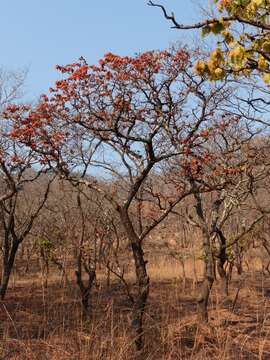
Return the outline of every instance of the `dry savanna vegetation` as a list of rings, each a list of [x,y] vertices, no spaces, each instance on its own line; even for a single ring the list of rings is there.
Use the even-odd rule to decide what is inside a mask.
[[[151,7],[158,8],[175,29],[202,29],[204,46],[207,34],[212,34],[217,47],[208,52],[205,46],[196,47],[180,45],[162,50],[148,51],[132,56],[124,56],[108,53],[96,64],[90,65],[83,56],[73,63],[58,66],[59,80],[34,103],[22,102],[25,74],[6,71],[0,72],[0,249],[1,270],[0,293],[0,359],[99,360],[251,359],[270,360],[270,201],[269,180],[270,162],[269,119],[270,33],[268,0],[214,0],[212,16],[196,24],[184,25],[160,3],[148,2]]]

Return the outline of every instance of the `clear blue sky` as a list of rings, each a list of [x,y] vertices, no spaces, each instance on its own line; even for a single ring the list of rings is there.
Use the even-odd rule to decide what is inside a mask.
[[[47,91],[48,87],[52,85],[58,75],[55,69],[55,64],[64,64],[72,62],[81,56],[85,56],[89,63],[94,63],[108,51],[124,55],[151,49],[164,48],[177,41],[186,42],[184,33],[171,29],[158,10],[147,6],[147,0],[50,0],[6,0],[1,5],[0,21],[1,41],[0,66],[9,69],[15,69],[29,67],[29,72],[26,85],[26,95],[29,100],[35,98],[41,93]],[[183,0],[163,0],[163,4],[175,12],[178,18],[185,22],[189,22],[199,17],[199,9],[195,4],[199,1]]]

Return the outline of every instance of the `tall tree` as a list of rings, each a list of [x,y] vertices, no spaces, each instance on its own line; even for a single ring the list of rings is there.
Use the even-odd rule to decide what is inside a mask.
[[[183,161],[191,156],[193,149],[201,147],[207,141],[213,122],[223,121],[218,111],[220,105],[231,92],[223,83],[210,86],[200,77],[194,77],[192,67],[194,55],[190,55],[187,49],[173,49],[162,51],[151,51],[132,57],[121,57],[110,53],[105,55],[96,66],[91,66],[82,58],[76,63],[57,67],[65,75],[51,90],[51,96],[42,96],[39,104],[22,116],[15,111],[9,114],[14,123],[13,135],[18,141],[34,150],[41,162],[53,167],[75,186],[85,186],[101,194],[116,210],[131,247],[135,266],[136,288],[132,295],[133,309],[133,325],[137,350],[143,350],[143,319],[149,291],[149,279],[144,252],[144,242],[150,232],[168,216],[175,206],[193,191],[190,186],[171,186],[171,192],[166,191],[163,195],[153,190],[151,178],[155,175],[165,189],[167,183],[166,166],[173,157]],[[103,187],[93,178],[95,174],[103,178],[104,183]],[[152,208],[152,215],[145,220],[150,203]],[[137,207],[139,215],[134,218],[132,209]],[[110,185],[106,184],[106,179],[110,180]],[[112,178],[115,186],[111,186]]]

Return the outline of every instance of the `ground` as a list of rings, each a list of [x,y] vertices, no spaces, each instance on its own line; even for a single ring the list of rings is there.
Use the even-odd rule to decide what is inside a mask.
[[[101,278],[93,292],[91,317],[85,319],[82,313],[77,289],[70,272],[70,282],[63,286],[55,270],[50,276],[47,289],[43,286],[40,278],[34,274],[24,276],[16,274],[12,281],[5,301],[1,303],[0,322],[1,342],[0,359],[41,360],[95,360],[108,359],[117,360],[132,359],[133,341],[130,330],[130,305],[119,282],[112,279],[110,286]],[[152,279],[149,303],[145,316],[145,359],[149,360],[218,359],[222,360],[253,359],[265,360],[270,359],[270,279],[258,271],[245,274],[240,278],[235,275],[230,287],[230,296],[223,300],[217,283],[213,289],[209,309],[209,325],[198,325],[196,318],[196,283],[189,277],[184,283],[179,274],[177,265],[162,263],[162,267],[149,267]]]

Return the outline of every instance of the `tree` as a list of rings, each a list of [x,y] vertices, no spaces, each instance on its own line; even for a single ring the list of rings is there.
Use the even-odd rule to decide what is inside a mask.
[[[252,204],[251,189],[268,174],[265,170],[263,161],[255,161],[255,157],[249,159],[249,153],[243,155],[241,149],[250,146],[253,138],[257,135],[245,120],[227,113],[221,115],[222,121],[216,120],[214,115],[208,124],[208,128],[203,131],[207,134],[207,141],[201,144],[201,146],[190,150],[188,155],[184,160],[174,159],[170,160],[171,174],[167,177],[180,186],[190,186],[194,199],[194,211],[187,211],[187,221],[198,228],[201,232],[204,267],[204,277],[198,292],[198,315],[199,321],[208,322],[207,304],[215,277],[216,266],[221,279],[223,294],[228,294],[228,275],[224,268],[229,259],[228,252],[232,246],[241,240],[264,216],[258,208],[257,213],[253,210],[251,219],[243,212],[242,216],[246,218],[246,225],[233,235],[228,223],[231,218],[237,218],[240,213],[241,205],[249,200]],[[252,178],[252,182],[248,179]]]
[[[32,150],[17,142],[11,133],[12,126],[10,122],[6,120],[10,112],[13,113],[16,106],[12,104],[8,104],[2,112],[2,122],[0,130],[0,167],[1,189],[0,201],[1,223],[2,275],[0,293],[0,297],[4,299],[17,252],[20,245],[26,238],[46,201],[49,193],[50,185],[53,180],[54,176],[43,178],[42,176],[46,168],[40,166],[38,171],[34,169],[39,163],[36,156]],[[38,179],[46,184],[42,189],[44,190],[37,196],[32,198],[29,192],[30,188],[30,184],[38,182]],[[36,190],[34,185],[31,186],[32,195]],[[19,109],[24,111],[28,107],[23,106]],[[22,205],[27,203],[28,206]]]
[[[8,120],[10,113],[25,111],[30,108],[26,105],[19,106],[14,104],[21,96],[25,76],[25,72],[17,73],[2,70],[0,73],[0,99],[1,115],[0,138],[0,177],[1,181],[0,190],[1,236],[2,268],[0,291],[0,298],[4,299],[17,252],[20,245],[30,232],[34,222],[37,217],[47,198],[52,179],[49,179],[47,186],[42,195],[42,193],[30,202],[30,197],[25,188],[29,189],[29,184],[37,180],[42,174],[45,169],[44,167],[37,171],[30,169],[38,164],[36,156],[32,150],[18,143],[11,133],[13,126],[12,122]],[[27,201],[29,205],[26,210],[22,204]]]
[[[133,325],[137,350],[141,352],[143,345],[143,319],[149,291],[149,281],[143,247],[145,240],[152,230],[162,222],[181,201],[194,191],[188,186],[177,186],[167,181],[168,165],[173,157],[183,162],[192,155],[193,149],[200,148],[207,141],[213,120],[222,121],[217,109],[231,91],[222,83],[210,86],[200,77],[194,77],[192,72],[193,56],[185,49],[172,49],[163,51],[151,51],[131,57],[122,57],[109,53],[95,66],[89,66],[83,58],[73,64],[57,67],[65,75],[51,90],[51,97],[43,95],[38,105],[20,115],[16,110],[10,115],[14,122],[13,136],[21,143],[34,150],[40,160],[52,167],[76,187],[83,186],[97,192],[113,206],[118,215],[133,254],[136,278],[136,287],[132,293]],[[160,193],[152,186],[154,176],[165,190],[164,194]],[[93,176],[98,170],[104,185],[100,186]],[[132,216],[137,207],[137,216]],[[166,190],[170,185],[170,191]]]
[[[148,2],[150,6],[159,7],[163,12],[166,19],[170,21],[175,29],[201,29],[203,36],[213,34],[218,37],[217,42],[217,46],[212,52],[208,61],[198,60],[195,66],[196,72],[202,75],[206,75],[213,80],[218,80],[231,73],[238,76],[241,75],[248,76],[253,73],[260,75],[267,85],[270,81],[270,44],[269,40],[270,28],[269,22],[270,8],[270,4],[269,0],[213,0],[216,10],[212,16],[200,22],[189,25],[184,25],[177,21],[174,14],[169,14],[165,7],[152,1]]]

